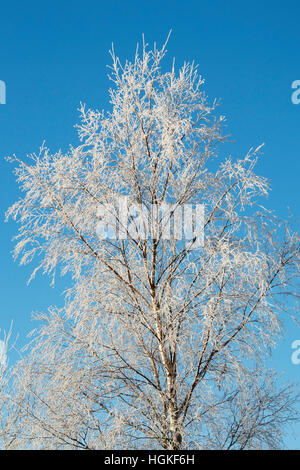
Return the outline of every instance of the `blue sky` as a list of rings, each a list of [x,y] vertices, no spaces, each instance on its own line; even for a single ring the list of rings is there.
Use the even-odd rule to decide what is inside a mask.
[[[235,142],[225,145],[222,151],[239,157],[245,154],[250,147],[265,143],[264,153],[257,170],[272,181],[272,192],[266,205],[282,216],[286,215],[288,206],[295,215],[299,215],[300,105],[291,104],[292,82],[300,79],[300,1],[254,1],[246,3],[234,0],[229,2],[195,0],[182,2],[153,0],[149,2],[131,1],[53,1],[46,3],[28,1],[2,2],[0,8],[0,79],[6,82],[7,103],[0,106],[0,176],[1,180],[0,281],[1,296],[0,325],[1,331],[9,329],[10,323],[14,320],[13,335],[19,334],[18,346],[24,344],[26,333],[35,326],[30,321],[31,312],[44,310],[51,304],[61,305],[63,301],[60,291],[66,284],[64,280],[54,289],[50,287],[47,278],[40,276],[28,287],[26,283],[31,268],[18,267],[11,259],[12,244],[11,238],[16,231],[14,223],[3,224],[4,212],[19,195],[11,169],[4,157],[14,153],[21,157],[38,150],[43,140],[54,151],[77,142],[75,128],[80,100],[91,107],[104,108],[108,105],[106,66],[110,61],[108,51],[113,41],[120,59],[133,57],[136,43],[144,32],[147,43],[162,44],[171,28],[172,35],[168,45],[169,59],[176,57],[177,66],[185,60],[198,62],[200,74],[206,79],[205,90],[210,98],[221,98],[220,112],[227,117],[227,131]],[[291,364],[292,342],[300,338],[300,329],[288,323],[286,337],[275,352],[272,364],[280,373],[286,371],[286,377],[300,383],[300,365]],[[289,433],[286,439],[287,447],[300,449],[300,425],[294,438]]]

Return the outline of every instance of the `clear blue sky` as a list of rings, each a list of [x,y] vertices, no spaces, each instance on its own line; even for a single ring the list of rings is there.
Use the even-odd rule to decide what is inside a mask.
[[[236,144],[227,144],[223,151],[238,156],[245,154],[250,147],[265,142],[265,152],[259,164],[259,172],[272,180],[273,191],[267,204],[284,217],[288,207],[299,216],[300,106],[291,103],[292,81],[300,79],[300,1],[258,1],[244,2],[233,0],[151,1],[61,1],[53,0],[49,3],[28,1],[2,2],[0,8],[0,79],[7,83],[7,105],[0,105],[0,142],[1,214],[19,196],[10,165],[3,160],[5,156],[15,153],[20,157],[37,150],[44,139],[53,151],[77,142],[73,125],[77,123],[79,102],[102,109],[106,107],[108,85],[106,65],[110,60],[108,51],[113,41],[120,58],[133,57],[136,42],[140,40],[143,32],[149,44],[163,42],[169,30],[174,30],[168,45],[169,57],[175,56],[178,66],[185,60],[195,60],[206,82],[205,88],[210,98],[222,98],[220,112],[227,116],[228,130]],[[17,266],[11,259],[12,236],[17,230],[13,223],[5,224],[1,222],[0,247],[1,329],[7,329],[14,319],[14,334],[19,333],[18,346],[24,344],[26,334],[34,325],[30,321],[31,312],[45,309],[52,304],[63,304],[58,289],[51,289],[47,279],[40,276],[29,287],[25,286],[31,269]],[[289,325],[286,338],[275,353],[273,364],[280,372],[286,371],[286,377],[300,383],[300,365],[291,365],[291,342],[300,338],[300,328]],[[288,434],[286,441],[290,448],[300,448],[300,425],[295,439]]]

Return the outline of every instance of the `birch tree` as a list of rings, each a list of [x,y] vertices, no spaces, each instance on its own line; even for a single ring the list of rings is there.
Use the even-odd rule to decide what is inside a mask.
[[[223,131],[225,117],[216,115],[217,102],[210,103],[203,90],[204,83],[195,65],[186,63],[177,71],[174,64],[167,73],[161,68],[167,47],[149,49],[144,43],[141,51],[123,65],[112,50],[110,109],[105,112],[80,107],[79,146],[52,154],[44,144],[39,152],[23,160],[14,157],[17,179],[23,195],[8,211],[7,215],[19,223],[15,253],[22,264],[35,262],[32,279],[39,270],[50,275],[53,284],[57,275],[69,274],[72,281],[62,309],[53,307],[37,317],[38,325],[23,357],[11,371],[5,393],[13,417],[2,429],[2,440],[4,448],[161,449],[218,449],[275,448],[281,446],[284,426],[296,418],[295,406],[297,395],[292,387],[278,385],[275,374],[264,366],[266,356],[281,334],[284,318],[292,314],[299,276],[299,237],[289,223],[281,222],[262,205],[269,191],[269,180],[256,174],[255,165],[262,148],[252,149],[242,158],[221,157],[219,149],[226,138]],[[188,228],[184,222],[180,237],[174,219],[184,208],[205,208],[199,233],[191,229],[200,221],[194,217]],[[120,200],[127,203],[127,220],[120,208]]]

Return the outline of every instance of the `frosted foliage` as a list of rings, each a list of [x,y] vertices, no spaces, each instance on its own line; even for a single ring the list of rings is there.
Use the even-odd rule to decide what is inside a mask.
[[[203,81],[193,64],[185,64],[178,72],[174,65],[169,72],[163,72],[161,64],[166,48],[149,50],[145,45],[132,62],[121,63],[112,50],[110,112],[80,108],[81,119],[78,129],[81,144],[65,153],[52,153],[43,145],[39,152],[22,161],[15,157],[17,181],[24,194],[7,212],[19,225],[15,253],[23,265],[35,261],[34,277],[38,269],[48,274],[54,283],[56,275],[69,273],[72,280],[63,309],[53,308],[38,317],[37,327],[23,359],[3,378],[6,408],[1,437],[3,448],[80,448],[85,449],[275,448],[280,446],[284,425],[296,417],[293,406],[297,398],[291,386],[279,387],[274,374],[264,368],[264,357],[281,333],[287,304],[290,314],[294,303],[283,301],[296,293],[299,270],[299,238],[286,223],[282,223],[261,206],[269,190],[268,180],[255,174],[255,165],[261,148],[251,150],[243,158],[221,158],[216,151],[225,139],[222,129],[224,117],[216,117],[216,103],[209,104],[203,90]],[[114,213],[121,196],[127,196],[130,202],[148,207],[166,203],[176,205],[201,204],[205,206],[204,247],[193,249],[193,240],[188,244],[176,239],[165,240],[159,232],[156,238],[133,239],[128,232],[127,238],[100,240],[96,233],[97,211],[109,203]]]

